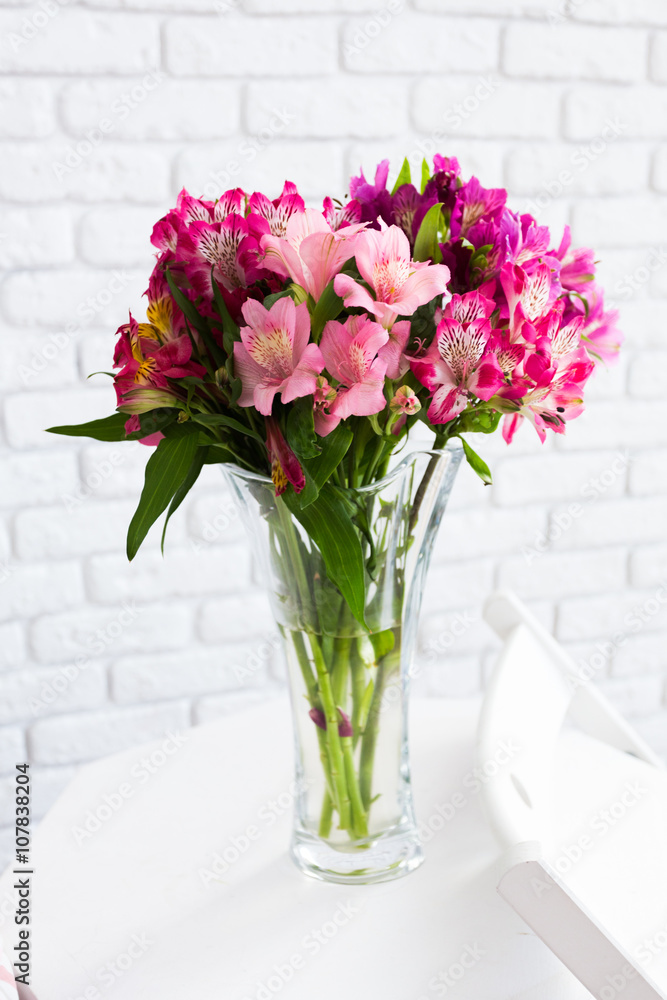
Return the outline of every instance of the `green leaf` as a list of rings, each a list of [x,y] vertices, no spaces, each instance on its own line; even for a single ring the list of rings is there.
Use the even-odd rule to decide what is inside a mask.
[[[444,227],[444,218],[442,212],[443,207],[442,203],[437,203],[430,208],[424,217],[415,241],[413,259],[419,261],[431,261],[439,264],[442,260],[442,253],[439,246],[440,236]]]
[[[393,650],[395,643],[395,637],[394,633],[390,628],[381,632],[371,633],[369,637],[371,643],[375,654],[376,662],[384,658],[387,654]]]
[[[343,503],[335,495],[330,486],[324,485],[316,501],[304,509],[300,509],[295,493],[284,493],[283,500],[296,518],[303,526],[319,550],[325,563],[328,575],[341,592],[355,618],[365,627],[364,615],[365,599],[365,570],[360,535],[355,528]]]
[[[430,167],[425,157],[422,162],[421,177],[421,193],[423,194],[428,183],[431,177]]]
[[[403,162],[402,166],[391,193],[393,196],[402,185],[411,183],[411,173],[410,164],[408,158],[406,157]]]
[[[167,528],[170,519],[173,514],[181,504],[198,478],[203,466],[207,460],[208,456],[208,447],[199,447],[195,453],[194,457],[185,478],[174,494],[165,520],[161,542],[161,550],[164,554],[164,546]]]
[[[319,439],[321,454],[316,458],[302,463],[306,479],[306,485],[304,489],[298,496],[298,503],[303,509],[315,501],[321,489],[329,479],[346,454],[353,440],[352,430],[340,423],[334,430],[324,437]]]
[[[154,410],[148,411],[139,415],[140,430],[131,433],[127,437],[128,440],[139,440],[149,436],[160,431],[165,432],[167,428],[176,422],[179,414],[181,411],[177,408],[159,408]]]
[[[488,466],[463,438],[459,438],[461,439],[466,459],[471,467],[484,483],[486,485],[492,485],[492,476]]]
[[[291,285],[279,292],[273,293],[265,297],[261,302],[268,311],[276,301],[292,294],[291,290],[293,286]]]
[[[223,329],[223,345],[227,354],[231,354],[233,350],[233,343],[240,340],[239,328],[232,318],[225,302],[218,284],[212,273],[211,278],[212,283],[215,307],[221,317]],[[219,363],[217,367],[222,367]]]
[[[289,445],[300,460],[314,459],[320,455],[321,451],[320,440],[316,434],[314,426],[313,396],[305,396],[296,400],[289,411],[286,424],[286,437]]]
[[[166,278],[175,301],[187,319],[200,335],[217,368],[224,366],[226,359],[225,355],[212,336],[206,320],[199,313],[196,307],[184,294],[175,281],[168,266],[165,270]]]
[[[318,342],[326,323],[330,320],[335,319],[340,313],[344,305],[343,301],[334,291],[334,279],[327,285],[319,299],[311,315],[311,328],[313,339]]]
[[[140,546],[153,523],[166,508],[187,476],[198,447],[198,436],[192,433],[186,433],[182,436],[166,437],[161,441],[148,461],[146,468],[144,485],[139,503],[128,529],[127,546],[127,554],[130,561],[134,558]]]
[[[129,416],[121,413],[115,413],[107,417],[76,425],[65,425],[48,428],[47,432],[61,435],[90,437],[102,441],[120,441],[126,439],[125,426]]]
[[[235,419],[224,414],[210,413],[192,413],[192,420],[205,426],[224,426],[237,431],[248,437],[252,437],[264,445],[264,441],[258,433],[246,425]]]

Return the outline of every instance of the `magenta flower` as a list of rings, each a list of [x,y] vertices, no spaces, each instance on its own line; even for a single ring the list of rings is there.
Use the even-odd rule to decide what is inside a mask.
[[[265,416],[270,416],[275,395],[280,391],[283,403],[315,393],[317,376],[325,365],[322,353],[317,345],[310,343],[310,320],[306,303],[296,306],[288,295],[274,302],[270,310],[254,299],[247,300],[242,307],[243,315],[248,325],[240,329],[241,343],[234,343],[234,357],[235,371],[242,383],[242,392],[238,402],[242,406],[253,406]]]
[[[237,213],[230,213],[222,221],[211,223],[203,221],[195,221],[190,225],[188,233],[193,249],[187,269],[191,283],[199,292],[205,292],[210,296],[212,271],[214,279],[229,291],[252,284],[262,276],[263,272],[258,262],[259,238],[268,228],[265,220],[252,216],[247,219]]]
[[[425,356],[411,359],[411,367],[416,376],[432,394],[432,399],[428,412],[431,423],[447,423],[464,410],[472,398],[488,400],[503,386],[503,374],[493,353],[487,346],[493,330],[486,319],[476,319],[465,325],[453,319],[444,318],[438,326],[435,339]]]
[[[340,270],[344,263],[354,255],[356,246],[356,236],[362,225],[350,225],[334,232],[322,214],[316,210],[309,208],[302,212],[295,212],[289,219],[284,238],[266,234],[261,240],[266,266],[278,274],[290,278],[303,288],[317,301],[328,284]]]
[[[285,181],[282,193],[277,199],[271,200],[260,192],[255,192],[249,200],[248,206],[251,213],[255,213],[264,218],[268,223],[270,232],[273,236],[283,237],[286,232],[288,223],[293,214],[303,212],[305,208],[303,200],[299,194],[295,185],[291,182]]]
[[[473,177],[456,192],[456,206],[452,214],[451,225],[451,235],[453,239],[466,236],[470,229],[482,220],[489,221],[498,221],[506,204],[507,194],[506,189],[487,189],[483,188],[476,177]]]
[[[377,354],[388,341],[388,332],[378,324],[364,316],[350,316],[344,325],[336,321],[329,321],[324,329],[320,345],[328,373],[339,382],[335,399],[329,406],[329,413],[335,420],[334,426],[319,425],[323,428],[317,432],[324,436],[341,420],[353,415],[366,416],[380,412],[386,404],[383,391],[387,362]]]
[[[411,316],[418,307],[427,303],[437,296],[447,294],[447,285],[450,278],[449,269],[443,265],[412,261],[408,238],[398,226],[390,226],[381,231],[366,230],[359,235],[355,252],[356,263],[363,279],[373,290],[375,297],[363,286],[348,275],[340,274],[334,279],[334,290],[345,302],[346,307],[360,307],[373,314],[384,327],[389,329],[399,315]]]
[[[595,272],[595,255],[591,248],[571,248],[571,234],[570,227],[566,225],[564,229],[564,234],[556,256],[561,263],[559,276],[561,285],[565,290],[584,293],[586,290],[586,286],[593,280]]]
[[[291,483],[296,493],[300,493],[305,486],[305,478],[303,470],[296,456],[287,443],[276,420],[270,416],[266,421],[267,431],[267,449],[269,461],[271,465],[271,477],[275,488],[276,496],[282,495]]]
[[[326,197],[323,202],[323,215],[332,230],[336,231],[349,225],[353,225],[361,222],[362,211],[362,207],[360,203],[354,199],[349,200],[345,204],[335,203],[330,197]]]

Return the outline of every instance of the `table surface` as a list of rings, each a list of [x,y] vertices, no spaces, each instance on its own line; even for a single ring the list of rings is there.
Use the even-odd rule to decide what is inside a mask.
[[[33,987],[39,1000],[183,1000],[271,1000],[275,995],[292,1000],[333,1000],[344,994],[347,1000],[433,1000],[444,995],[462,1000],[582,1000],[591,996],[496,894],[499,849],[484,820],[473,760],[478,704],[469,702],[415,700],[411,708],[412,769],[418,819],[425,834],[425,863],[419,870],[395,882],[366,887],[326,884],[303,876],[287,855],[291,827],[293,750],[289,706],[280,699],[184,733],[182,742],[158,743],[119,754],[83,768],[36,832],[33,844]],[[0,903],[12,892],[10,872],[0,882]],[[0,934],[13,945],[10,922],[0,916]]]

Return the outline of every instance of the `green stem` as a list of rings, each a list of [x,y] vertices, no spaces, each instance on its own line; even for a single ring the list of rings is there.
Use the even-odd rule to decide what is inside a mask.
[[[309,633],[309,639],[313,654],[326,723],[326,736],[329,752],[330,773],[335,792],[335,802],[339,817],[340,829],[350,829],[350,800],[347,785],[339,728],[340,718],[333,694],[330,675],[325,664],[317,638]]]
[[[352,737],[343,737],[341,741],[343,749],[348,786],[350,792],[351,810],[352,831],[357,838],[368,837],[368,829],[366,811],[363,804],[360,787],[358,782],[353,755],[353,744]]]
[[[325,790],[321,812],[319,828],[318,833],[320,837],[326,839],[330,836],[334,806],[332,795],[329,790]]]
[[[295,631],[292,635],[293,644],[306,687],[309,702],[313,708],[322,708],[319,697],[317,683],[313,674],[302,633]],[[328,748],[325,731],[316,726],[321,761],[327,788],[326,794],[332,798],[335,794],[330,773]]]
[[[386,668],[381,661],[377,668],[377,673],[371,705],[362,741],[359,770],[360,778],[360,789],[363,806],[367,811],[370,807],[372,796],[372,782],[374,762],[382,700],[386,678]]]

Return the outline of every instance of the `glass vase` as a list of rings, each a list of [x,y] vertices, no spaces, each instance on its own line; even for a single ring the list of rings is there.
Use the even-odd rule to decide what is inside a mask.
[[[345,883],[369,883],[394,879],[416,868],[423,858],[414,814],[410,778],[407,714],[407,698],[423,590],[433,544],[463,453],[458,440],[441,450],[412,452],[379,482],[353,490],[337,488],[359,533],[366,578],[364,625],[353,615],[338,586],[330,578],[322,555],[282,497],[276,498],[272,480],[233,466],[223,466],[234,499],[253,544],[284,644],[288,668],[295,736],[297,792],[291,854],[303,872],[324,880]]]

